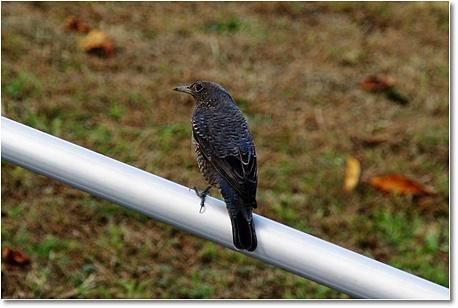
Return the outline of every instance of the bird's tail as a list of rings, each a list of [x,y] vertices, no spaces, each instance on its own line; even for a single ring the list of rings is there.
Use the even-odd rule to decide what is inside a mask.
[[[233,241],[236,248],[250,251],[254,251],[257,246],[257,240],[255,231],[254,222],[250,209],[240,209],[236,211],[230,211],[230,217],[232,225]]]

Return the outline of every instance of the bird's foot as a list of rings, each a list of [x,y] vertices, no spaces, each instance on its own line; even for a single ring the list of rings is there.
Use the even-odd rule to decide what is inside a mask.
[[[212,187],[213,186],[208,186],[208,187],[201,191],[199,191],[194,185],[193,189],[195,190],[196,194],[201,200],[199,213],[203,213],[205,209],[205,201],[206,197],[211,189]]]

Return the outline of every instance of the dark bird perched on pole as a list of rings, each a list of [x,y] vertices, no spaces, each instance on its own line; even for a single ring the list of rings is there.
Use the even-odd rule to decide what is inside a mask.
[[[196,103],[196,107],[192,116],[192,134],[198,166],[205,179],[210,185],[204,190],[200,192],[195,188],[197,194],[201,199],[201,209],[204,205],[205,198],[212,186],[219,188],[225,202],[232,224],[233,242],[236,248],[251,251],[256,249],[257,241],[252,213],[252,209],[257,207],[256,200],[257,178],[257,168],[255,147],[244,116],[226,89],[214,82],[208,81],[197,81],[191,85],[178,87],[174,90],[192,95]]]

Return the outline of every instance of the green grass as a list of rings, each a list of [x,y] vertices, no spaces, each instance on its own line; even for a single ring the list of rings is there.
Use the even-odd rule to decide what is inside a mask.
[[[233,33],[237,31],[242,27],[241,22],[238,18],[234,17],[230,17],[227,21],[219,22],[212,22],[205,25],[205,30],[209,32],[215,32],[219,34],[228,34]]]
[[[259,176],[257,213],[443,285],[449,286],[449,229],[448,28],[448,3],[366,3],[283,3],[140,3],[134,7],[121,3],[2,3],[2,115],[187,186],[206,186],[197,169],[191,143],[192,100],[173,91],[177,85],[201,79],[216,80],[228,89],[246,116],[257,147]],[[6,162],[2,162],[2,245],[21,250],[31,258],[30,266],[2,266],[2,298],[344,298],[348,296],[150,219],[143,215],[89,195]],[[66,32],[63,25],[69,15],[78,16],[91,27],[99,27],[113,38],[116,48],[114,55],[106,59],[86,54],[77,46],[84,34]],[[435,189],[436,195],[419,198],[383,194],[365,184],[370,176],[401,173]],[[382,94],[367,93],[360,89],[359,83],[367,74],[386,73],[395,79],[397,91],[411,100],[405,105],[397,104]],[[350,155],[361,160],[363,184],[349,194],[342,191],[345,160]],[[373,147],[354,141],[381,135],[387,140]]]

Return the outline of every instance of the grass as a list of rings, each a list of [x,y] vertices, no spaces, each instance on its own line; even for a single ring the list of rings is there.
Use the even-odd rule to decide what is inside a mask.
[[[192,99],[171,91],[175,86],[201,79],[215,80],[227,87],[247,117],[257,147],[259,168],[258,213],[445,286],[449,284],[449,200],[448,3],[442,3],[283,3],[138,3],[134,6],[121,3],[32,3],[2,3],[2,115],[187,186],[203,187],[205,183],[197,170],[191,143]],[[190,235],[133,212],[2,161],[2,245],[19,249],[31,257],[31,264],[25,268],[2,263],[2,298],[348,298],[346,295]],[[345,160],[351,154],[362,162],[364,180],[376,175],[397,173],[411,177],[434,188],[438,194],[423,198],[385,195],[363,184],[350,193],[342,193]],[[103,29],[114,41],[116,48],[113,57],[103,58],[86,54],[77,47],[83,34],[64,31],[65,20],[71,15],[78,16],[90,27]],[[386,73],[395,79],[397,91],[411,101],[406,105],[397,104],[384,95],[363,92],[358,83],[369,74]],[[372,147],[358,140],[384,135],[386,141]]]

